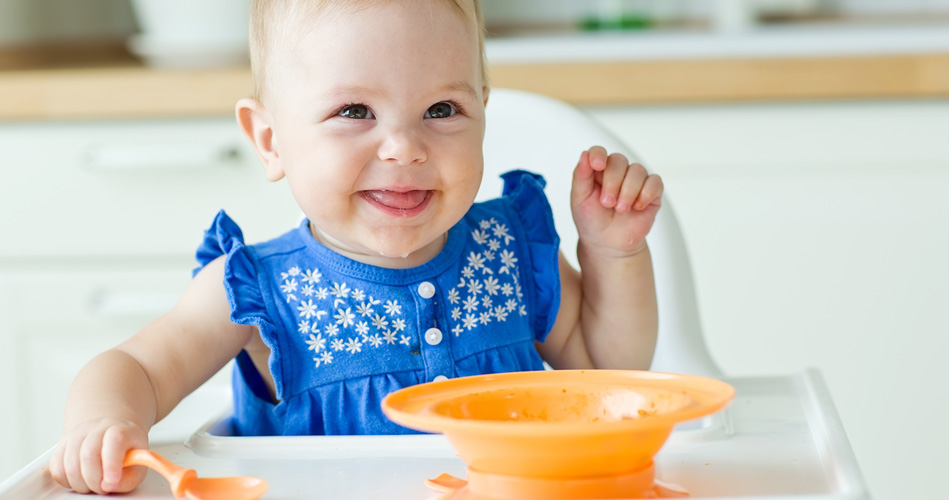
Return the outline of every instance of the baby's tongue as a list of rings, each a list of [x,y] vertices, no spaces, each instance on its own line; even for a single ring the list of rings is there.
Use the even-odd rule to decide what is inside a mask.
[[[366,191],[367,196],[371,197],[375,201],[381,204],[394,208],[409,209],[419,206],[425,199],[428,191],[422,190],[414,190],[406,192],[385,191],[375,190],[373,191]]]

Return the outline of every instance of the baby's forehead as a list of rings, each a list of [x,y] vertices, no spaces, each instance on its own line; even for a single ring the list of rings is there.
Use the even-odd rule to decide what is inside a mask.
[[[485,64],[483,57],[483,36],[480,20],[480,12],[475,0],[256,0],[260,2],[274,2],[269,9],[260,13],[269,17],[266,27],[258,24],[264,30],[263,37],[256,39],[258,55],[255,68],[255,82],[274,82],[274,78],[281,79],[286,70],[299,65],[303,59],[335,52],[355,54],[371,54],[395,43],[402,37],[416,39],[405,43],[439,45],[439,40],[434,33],[439,31],[435,23],[444,25],[447,12],[459,22],[451,21],[453,33],[458,34],[460,28],[470,35],[472,55],[477,64],[482,86],[486,85]],[[328,43],[323,33],[344,30],[342,34],[358,33],[364,24],[376,24],[379,19],[385,20],[393,18],[393,9],[406,8],[411,12],[410,29],[399,31],[371,46],[360,42],[357,37],[346,38],[347,45],[337,37]],[[427,38],[423,40],[417,39],[420,34]],[[372,38],[372,33],[366,33],[366,38]],[[338,39],[341,43],[331,43]]]

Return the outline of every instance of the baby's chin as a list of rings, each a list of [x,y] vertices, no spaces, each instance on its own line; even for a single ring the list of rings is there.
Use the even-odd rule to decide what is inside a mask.
[[[412,267],[423,264],[435,256],[441,250],[440,245],[436,249],[432,242],[425,244],[420,244],[413,242],[389,242],[391,243],[377,245],[369,251],[369,255],[374,255],[384,261],[392,261],[385,267]]]

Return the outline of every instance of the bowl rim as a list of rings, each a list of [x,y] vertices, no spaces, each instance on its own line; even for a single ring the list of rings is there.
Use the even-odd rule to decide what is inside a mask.
[[[381,404],[384,415],[397,424],[420,431],[449,434],[457,432],[509,436],[592,435],[670,429],[679,423],[703,417],[721,410],[735,398],[734,386],[720,380],[694,375],[636,370],[614,370],[590,369],[586,370],[551,370],[501,373],[469,376],[415,385],[392,392],[383,399]],[[430,407],[440,401],[474,392],[483,392],[500,389],[565,385],[590,384],[656,388],[686,393],[695,403],[667,413],[645,417],[590,424],[575,422],[514,421],[458,419],[428,411]]]

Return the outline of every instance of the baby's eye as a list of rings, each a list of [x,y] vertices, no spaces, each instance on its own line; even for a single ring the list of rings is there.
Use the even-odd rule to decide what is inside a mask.
[[[444,102],[439,102],[431,106],[426,112],[425,117],[428,118],[447,118],[453,116],[457,111],[455,107],[451,103],[442,101]]]
[[[352,104],[343,108],[339,111],[338,115],[345,118],[356,119],[371,119],[375,117],[370,110],[365,105],[357,104]]]

